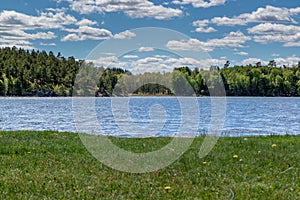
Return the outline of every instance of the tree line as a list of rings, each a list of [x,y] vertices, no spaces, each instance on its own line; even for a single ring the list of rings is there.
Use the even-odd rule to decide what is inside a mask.
[[[72,88],[74,83],[74,79],[79,69],[80,61],[76,61],[74,57],[65,58],[60,55],[62,54],[55,55],[51,52],[47,53],[44,51],[26,50],[6,47],[0,49],[0,95],[3,96],[70,96],[72,93]]]
[[[181,67],[175,68],[171,73],[148,73],[133,75],[130,71],[119,68],[110,68],[96,67],[91,63],[87,63],[82,60],[77,60],[73,57],[65,58],[59,53],[55,55],[51,52],[17,49],[16,47],[10,48],[0,48],[0,96],[85,96],[89,95],[94,96],[116,96],[139,95],[189,95],[206,96],[211,93],[223,95],[222,90],[223,88],[227,96],[300,96],[300,65],[289,67],[276,67],[273,62],[267,66],[263,66],[259,63],[254,66],[250,65],[229,67],[229,62],[225,63],[223,68],[212,66],[209,70],[205,70],[197,68]]]

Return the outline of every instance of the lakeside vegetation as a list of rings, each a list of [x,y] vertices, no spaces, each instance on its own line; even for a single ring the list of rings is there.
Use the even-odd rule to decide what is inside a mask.
[[[55,55],[51,52],[47,53],[44,51],[30,51],[21,49],[5,47],[0,49],[0,96],[58,96],[87,95],[106,96],[131,94],[138,95],[194,95],[209,95],[209,89],[213,88],[224,83],[225,90],[227,96],[300,96],[300,66],[285,67],[287,66],[277,67],[274,61],[270,61],[269,66],[262,66],[259,62],[254,66],[250,65],[229,67],[229,61],[224,64],[221,68],[217,66],[211,66],[209,70],[197,69],[199,68],[192,69],[179,66],[170,73],[149,73],[134,75],[129,71],[118,68],[108,69],[101,67],[96,67],[91,63],[86,63],[82,60],[77,60],[73,57],[65,58],[59,53]],[[90,88],[76,88],[75,93],[73,89],[75,78],[78,83],[93,82]],[[166,83],[158,84],[145,84],[139,87],[135,84],[138,79],[150,82],[161,83],[161,80],[166,80]],[[186,83],[192,86],[193,92],[186,90]],[[82,74],[78,73],[83,69],[88,70],[88,74]],[[119,84],[119,90],[114,89]],[[134,87],[134,91],[130,90]]]
[[[187,152],[170,166],[152,173],[138,174],[125,173],[111,169],[102,164],[89,154],[76,133],[62,133],[51,131],[38,132],[32,131],[0,131],[0,199],[7,199],[300,199],[300,181],[299,177],[300,171],[300,136],[241,137],[233,138],[229,137],[221,138],[213,149],[205,158],[199,159],[198,152],[203,141],[202,137],[196,138]],[[159,138],[129,139],[112,137],[111,139],[116,145],[133,152],[146,152],[160,148],[170,141],[170,138]]]

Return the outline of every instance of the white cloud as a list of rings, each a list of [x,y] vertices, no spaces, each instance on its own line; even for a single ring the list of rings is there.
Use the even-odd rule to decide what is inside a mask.
[[[5,10],[0,13],[0,26],[2,30],[5,29],[9,29],[14,28],[25,30],[47,29],[49,29],[62,28],[64,24],[65,25],[75,24],[77,21],[73,16],[69,15],[66,14],[62,12],[58,13],[49,12],[47,13],[41,13],[37,16],[28,15],[14,11],[9,11]]]
[[[219,26],[225,25],[229,26],[242,25],[246,25],[248,23],[247,20],[236,18],[220,17],[214,17],[214,18],[210,20],[210,22]]]
[[[107,68],[107,67],[114,68],[112,67],[121,68],[127,66],[127,62],[122,62],[117,58],[119,57],[113,56],[106,56],[104,57],[99,57],[98,59],[94,60],[87,60],[87,62],[93,62],[95,66]]]
[[[193,22],[193,26],[197,27],[199,27],[195,29],[196,32],[205,33],[216,32],[217,30],[215,28],[211,27],[207,27],[209,23],[209,20],[198,20]]]
[[[235,52],[234,54],[240,55],[243,56],[247,56],[249,54],[246,52]]]
[[[72,33],[67,35],[63,38],[62,37],[62,41],[74,41],[93,40],[102,40],[107,39],[112,37],[112,33],[109,30],[96,28],[87,26],[81,26],[77,29],[66,29],[64,30]]]
[[[256,63],[261,62],[262,65],[267,65],[268,63],[268,61],[265,61],[258,58],[254,58],[250,57],[252,58],[248,58],[241,61],[242,65],[245,65],[243,66],[251,64],[252,65],[256,65]]]
[[[291,8],[289,11],[294,15],[296,15],[300,13],[300,7],[296,7],[298,8]]]
[[[212,59],[205,59],[200,61],[201,63],[202,68],[207,69],[211,66],[221,66],[221,67],[225,64],[227,60],[225,59],[216,59],[210,58]]]
[[[44,40],[48,39],[52,39],[56,38],[56,37],[55,33],[49,31],[47,32],[38,32],[34,34],[28,34],[28,36],[31,36],[31,39],[46,39]]]
[[[300,41],[296,42],[288,42],[283,45],[285,47],[300,47]]]
[[[83,19],[79,21],[76,23],[76,25],[81,26],[89,26],[97,24],[97,22],[96,21],[92,21],[88,19]]]
[[[160,58],[168,58],[168,56],[166,55],[156,55],[153,57]]]
[[[173,3],[176,4],[186,5],[187,4],[192,4],[192,6],[196,8],[200,8],[201,7],[206,8],[214,6],[218,6],[222,5],[226,3],[226,0],[211,0],[207,1],[203,0],[173,0]]]
[[[125,31],[114,35],[115,40],[116,39],[129,39],[134,37],[137,35],[135,33],[128,30]]]
[[[12,47],[14,46],[18,48],[29,49],[34,49],[34,46],[33,48],[32,43],[26,40],[9,40],[1,38],[0,39],[0,48],[7,47]]]
[[[287,36],[279,34],[273,35],[269,34],[271,35],[267,35],[255,36],[253,37],[255,42],[261,43],[265,44],[273,42],[285,42],[284,46],[291,46],[295,43],[291,42],[292,41],[299,40],[300,36],[300,34],[299,34],[292,36]]]
[[[300,39],[300,26],[291,25],[277,24],[268,23],[264,23],[255,26],[248,29],[249,34],[257,34],[253,37],[255,42],[266,44],[267,43],[276,42],[280,42],[285,43],[284,46],[296,46]]]
[[[14,11],[9,11],[5,10],[0,13],[0,38],[2,42],[0,44],[2,46],[10,46],[14,45],[22,48],[31,49],[33,48],[32,43],[28,42],[31,40],[36,40],[40,39],[43,40],[47,40],[56,38],[55,32],[50,31],[46,31],[52,29],[62,29],[66,25],[70,25],[76,23],[77,21],[73,16],[66,14],[61,10],[55,13],[49,9],[47,10],[51,12],[43,12],[38,14],[38,16],[34,16],[21,13]],[[41,30],[43,31],[36,31]]]
[[[283,57],[279,57],[274,59],[278,67],[279,66],[284,66],[282,65],[290,66],[290,67],[294,65],[297,65],[300,60],[300,57],[296,56],[297,55],[292,55],[292,56],[284,58]]]
[[[65,42],[66,41],[80,41],[81,39],[77,34],[71,33],[73,34],[69,34],[65,36],[60,40],[63,41]]]
[[[212,51],[216,48],[244,48],[243,44],[252,38],[248,37],[250,36],[245,36],[242,32],[238,31],[236,32],[231,32],[223,38],[211,39],[205,42],[201,41],[197,39],[190,39],[186,41],[180,41],[172,40],[167,43],[167,47],[172,50],[183,50],[204,51]]]
[[[10,48],[14,47],[24,49],[31,50],[36,48],[32,47],[34,46],[21,44],[13,43],[0,43],[0,48],[10,47]]]
[[[257,10],[250,13],[244,13],[237,16],[234,16],[230,18],[225,16],[223,17],[215,17],[209,20],[200,20],[193,22],[196,24],[200,21],[201,23],[201,21],[205,22],[207,27],[210,24],[215,24],[219,26],[230,26],[241,25],[243,26],[249,24],[247,23],[256,22],[276,22],[297,23],[292,17],[299,14],[300,12],[300,7],[288,9],[287,8],[275,7],[268,5],[264,8],[258,8]],[[198,26],[200,25],[196,25],[194,26]]]
[[[191,68],[197,67],[200,68],[209,68],[211,63],[217,63],[216,60],[209,59],[205,60],[196,60],[198,59],[183,57],[185,58],[178,58],[166,57],[162,58],[158,57],[154,56],[156,57],[148,57],[140,59],[137,60],[130,63],[129,66],[131,67],[129,70],[134,73],[156,72],[172,72],[174,68],[178,67],[187,66]]]
[[[238,17],[239,19],[243,19],[249,22],[290,22],[295,23],[295,20],[292,19],[292,16],[295,15],[295,12],[291,12],[290,9],[278,7],[275,7],[268,5],[264,8],[259,8],[255,11],[251,13],[247,13],[239,15]]]
[[[195,21],[191,24],[193,24],[193,26],[199,27],[203,27],[208,26],[210,22],[208,21],[210,20],[207,19],[203,20],[199,20]]]
[[[45,43],[41,42],[40,45],[43,46],[56,46],[56,43]]]
[[[278,24],[268,23],[264,23],[255,26],[248,29],[248,32],[252,34],[271,34],[275,35],[278,34],[293,35],[298,34],[296,33],[300,32],[300,26],[290,25]]]
[[[125,68],[129,70],[133,73],[136,74],[148,72],[172,72],[174,68],[182,67],[183,66],[187,66],[191,68],[195,67],[205,69],[209,69],[209,67],[213,65],[222,66],[227,61],[223,59],[208,59],[198,60],[194,58],[184,57],[177,58],[165,56],[165,55],[160,56],[156,55],[138,59],[138,56],[132,55],[126,55],[122,58],[134,58],[133,60],[121,61],[118,57],[114,56],[104,56],[99,58],[95,60],[89,60],[86,62],[93,62],[96,66]]]
[[[154,48],[152,47],[140,47],[138,50],[138,52],[149,52],[154,51]]]
[[[14,11],[5,11],[0,12],[0,38],[3,42],[0,43],[1,46],[5,45],[10,46],[13,44],[18,44],[25,43],[22,41],[39,40],[48,40],[53,39],[57,37],[54,32],[46,30],[60,29],[58,30],[69,32],[69,34],[65,35],[60,41],[72,41],[95,40],[100,40],[107,39],[113,37],[112,33],[109,30],[92,27],[90,26],[97,24],[97,22],[84,18],[79,21],[73,16],[65,13],[66,9],[65,8],[59,9],[54,9],[48,8],[46,12],[39,12],[37,16],[29,15],[21,13]],[[117,38],[126,37],[131,37],[133,36],[129,31],[125,32],[116,36]],[[66,28],[70,25],[74,25],[79,26],[76,28]],[[24,48],[29,46],[28,44],[24,44]],[[20,43],[16,42],[20,39]],[[48,44],[42,42],[40,44]]]
[[[273,57],[277,57],[281,55],[280,54],[274,53],[272,55]]]
[[[192,39],[194,38],[187,40],[188,41],[184,40],[179,41],[175,40],[167,41],[169,42],[165,45],[171,50],[180,50],[185,51],[183,50],[201,51],[212,51],[213,49],[213,48],[207,45],[208,44],[197,39]]]
[[[6,31],[2,31],[0,28],[0,36],[2,39],[11,40],[28,40],[45,39],[51,39],[56,38],[56,36],[53,32],[47,31],[49,32],[38,32],[30,34],[25,32],[26,31],[15,29],[17,30],[11,30],[10,32]]]
[[[217,30],[212,27],[206,27],[208,28],[204,27],[198,27],[198,29],[197,27],[195,31],[198,32],[207,33],[216,32]]]
[[[286,66],[290,66],[290,67],[294,65],[298,64],[299,60],[300,62],[300,57],[299,57],[295,55],[291,55],[293,56],[282,58],[284,57],[278,57],[273,60],[275,61],[277,66],[281,66],[285,65]],[[268,65],[269,61],[270,60],[262,60],[258,58],[248,58],[242,61],[243,66],[244,65],[248,65],[250,64],[254,65],[258,62],[261,62],[262,65]]]
[[[88,14],[96,12],[100,13],[119,12],[123,12],[130,17],[135,18],[141,18],[148,17],[157,19],[162,20],[168,19],[182,15],[182,11],[178,9],[171,8],[165,7],[161,5],[156,5],[152,2],[147,0],[113,0],[115,1],[109,0],[87,0],[83,1],[79,0],[67,0],[70,4],[71,9],[82,14]]]
[[[124,55],[123,58],[128,59],[136,59],[140,57],[137,55]]]

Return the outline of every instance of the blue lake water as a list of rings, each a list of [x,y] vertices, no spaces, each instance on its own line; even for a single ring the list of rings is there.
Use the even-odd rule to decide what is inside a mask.
[[[184,131],[187,132],[196,130],[195,134],[200,135],[208,132],[209,128],[212,124],[212,107],[211,99],[207,97],[192,98],[197,102],[197,109],[186,111],[184,110],[190,108],[190,104],[181,105],[177,97],[133,97],[129,98],[120,98],[116,101],[111,98],[94,98],[95,107],[94,111],[101,133],[111,135],[130,137],[157,136],[172,136],[181,129],[184,122]],[[226,97],[226,112],[224,116],[224,125],[220,127],[220,134],[226,136],[241,136],[258,135],[281,134],[300,134],[300,98],[282,98],[244,97],[240,98],[234,97]],[[0,98],[0,130],[52,130],[74,132],[78,131],[74,118],[73,98],[29,98]],[[123,107],[127,109],[125,113]]]

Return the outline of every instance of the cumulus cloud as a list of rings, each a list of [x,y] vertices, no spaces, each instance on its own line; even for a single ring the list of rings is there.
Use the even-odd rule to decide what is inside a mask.
[[[56,46],[56,43],[45,43],[41,42],[40,45],[43,46]]]
[[[300,7],[296,7],[298,8],[291,8],[289,11],[294,15],[296,15],[300,13]]]
[[[113,36],[111,32],[109,30],[97,28],[86,26],[81,26],[77,29],[65,29],[65,31],[72,32],[61,39],[63,40],[61,41],[75,41],[92,40],[102,40],[110,38]]]
[[[214,6],[218,6],[222,5],[226,3],[226,0],[211,0],[207,1],[203,0],[173,0],[173,3],[176,4],[184,5],[188,4],[192,4],[193,7],[198,8],[203,7],[201,8],[206,8]]]
[[[84,18],[79,21],[73,16],[69,14],[66,14],[66,9],[54,9],[48,8],[46,12],[38,12],[36,16],[20,13],[16,11],[9,11],[5,10],[0,13],[0,46],[16,46],[22,48],[28,48],[32,49],[34,48],[31,42],[28,41],[35,40],[50,40],[58,37],[56,35],[52,30],[57,29],[69,33],[64,36],[60,41],[72,41],[95,40],[100,40],[107,39],[113,37],[113,35],[109,30],[93,27],[91,26],[97,24],[97,22]],[[130,31],[126,31],[115,35],[115,38],[120,39],[134,37],[134,33],[128,32]],[[45,46],[49,46],[49,44],[54,44],[53,42],[49,43],[40,42],[40,45]],[[67,28],[71,25],[75,26],[75,28]]]
[[[213,48],[209,46],[204,42],[201,41],[197,39],[192,38],[188,40],[180,40],[182,41],[175,40],[167,41],[169,42],[165,45],[171,50],[180,50],[185,51],[183,50],[202,51],[212,51],[213,49]]]
[[[251,13],[248,13],[242,14],[238,17],[241,19],[244,19],[248,21],[249,22],[289,22],[296,23],[296,21],[291,17],[296,14],[296,12],[291,11],[291,9],[269,6],[269,5],[264,8],[259,8],[255,11]]]
[[[283,57],[279,57],[274,59],[278,67],[279,66],[283,66],[283,65],[291,67],[291,66],[296,65],[297,65],[300,60],[300,57],[296,56],[297,55],[292,55],[292,56],[284,58]]]
[[[235,52],[234,54],[240,55],[243,56],[247,56],[249,54],[246,52]]]
[[[154,51],[154,48],[152,47],[140,47],[138,50],[138,52],[149,52]]]
[[[70,4],[70,8],[75,11],[81,14],[100,13],[119,12],[123,12],[130,17],[135,18],[142,18],[147,17],[154,18],[160,20],[170,19],[182,15],[182,11],[179,9],[170,8],[160,5],[156,5],[152,2],[147,0],[102,0],[65,0]]]
[[[192,24],[193,26],[202,27],[208,26],[210,22],[208,19],[204,19],[206,20],[198,20],[193,22]]]
[[[15,46],[19,48],[29,49],[33,49],[35,47],[33,47],[31,42],[28,41],[32,40],[36,40],[39,39],[46,40],[56,38],[56,36],[53,32],[47,31],[49,32],[40,32],[29,34],[31,33],[26,33],[25,31],[16,29],[16,30],[7,31],[5,30],[0,30],[0,45],[1,47],[5,46],[10,47]]]
[[[211,65],[215,65],[219,63],[224,63],[218,60],[214,59],[198,60],[193,58],[183,57],[185,58],[164,57],[165,58],[155,56],[153,57],[148,57],[140,59],[134,61],[129,64],[130,68],[130,70],[134,73],[156,72],[172,72],[174,68],[178,67],[187,66],[191,68],[197,67],[199,68],[208,69]]]
[[[127,66],[127,62],[121,62],[117,56],[105,56],[101,57],[97,58],[99,59],[91,60],[87,60],[87,62],[91,62],[94,63],[95,66],[102,67],[106,67],[104,68],[108,67],[113,68],[113,67],[120,68]]]
[[[212,27],[199,27],[194,30],[197,32],[204,33],[208,33],[215,32],[218,31]]]
[[[25,30],[47,29],[63,28],[63,25],[68,25],[73,24],[77,22],[76,18],[70,15],[66,14],[62,12],[57,13],[49,12],[43,12],[38,15],[40,16],[36,16],[28,15],[14,11],[9,11],[5,10],[0,13],[0,19],[1,29],[9,29],[14,28]]]
[[[283,66],[283,65],[291,67],[291,66],[296,65],[297,65],[300,59],[300,57],[299,57],[295,55],[292,55],[288,57],[278,57],[273,60],[276,62],[277,66]],[[244,65],[250,65],[248,64],[254,65],[258,62],[261,62],[262,65],[268,65],[269,61],[268,60],[264,60],[257,58],[246,58],[248,59],[244,59],[241,63]]]
[[[300,47],[300,41],[296,42],[288,42],[283,45],[285,47]]]
[[[124,55],[123,58],[128,59],[136,59],[140,57],[137,55]]]
[[[205,59],[201,60],[201,65],[199,66],[203,66],[201,68],[207,69],[211,66],[223,66],[224,64],[224,62],[225,64],[227,60],[222,58],[221,59],[217,59],[211,58],[209,59]]]
[[[10,32],[6,31],[2,31],[0,28],[0,35],[2,39],[11,40],[28,40],[45,39],[51,39],[56,38],[56,36],[53,32],[47,31],[49,32],[40,32],[29,34],[31,33],[26,33],[25,31],[16,29],[17,30],[11,30]]]
[[[14,46],[18,48],[29,49],[34,49],[33,45],[32,44],[32,43],[27,40],[9,40],[1,38],[0,39],[0,48],[7,47],[14,47]]]
[[[288,8],[275,7],[268,5],[266,7],[262,8],[258,8],[257,10],[250,13],[244,13],[237,16],[229,17],[223,16],[225,17],[215,17],[209,20],[199,20],[194,22],[196,26],[200,26],[196,24],[202,21],[206,22],[206,26],[208,26],[208,24],[215,24],[219,26],[230,26],[241,25],[243,26],[249,24],[247,23],[256,22],[260,23],[265,22],[272,22],[279,23],[277,22],[286,23],[297,23],[293,18],[294,15],[298,15],[300,12],[300,7],[288,9]]]
[[[0,38],[2,42],[0,44],[2,46],[16,46],[22,48],[28,49],[32,49],[33,47],[31,42],[28,41],[33,40],[39,40],[37,39],[46,40],[53,39],[57,37],[54,32],[46,30],[57,29],[62,29],[66,25],[70,25],[76,23],[77,21],[73,16],[66,14],[61,10],[55,13],[53,11],[47,10],[50,12],[42,12],[35,16],[25,14],[14,11],[3,10],[5,11],[0,12]]]
[[[254,65],[256,65],[256,63],[261,62],[262,65],[267,65],[268,63],[268,61],[260,60],[262,59],[256,58],[251,57],[246,59],[245,59],[241,61],[241,64],[245,66],[246,65],[251,65],[249,64]]]
[[[97,23],[98,22],[87,19],[83,19],[79,21],[76,23],[76,25],[81,26],[89,26],[97,24]]]
[[[268,23],[264,23],[255,26],[248,29],[248,32],[252,34],[272,34],[276,35],[277,34],[294,35],[300,32],[300,26],[290,25],[278,24]]]
[[[96,66],[125,68],[129,70],[134,74],[138,74],[148,72],[172,72],[174,68],[182,67],[183,66],[187,66],[191,68],[196,68],[194,67],[205,69],[209,69],[210,66],[222,66],[227,61],[223,59],[205,59],[199,60],[194,58],[186,57],[171,57],[164,55],[159,56],[155,55],[147,57],[140,58],[135,55],[126,55],[122,58],[133,58],[125,61],[115,56],[104,56],[99,58],[95,60],[90,60],[87,62],[93,62]]]
[[[222,38],[211,39],[205,42],[201,41],[197,39],[190,39],[186,41],[180,41],[172,40],[168,42],[166,46],[170,49],[173,50],[183,50],[204,51],[212,51],[216,48],[244,48],[243,44],[252,38],[249,38],[251,37],[244,35],[242,32],[238,31],[236,32],[230,32],[229,34]]]
[[[134,37],[137,35],[135,33],[128,30],[125,31],[114,35],[115,40],[116,39],[129,39]]]
[[[249,34],[255,34],[254,38],[253,36],[255,42],[266,44],[267,43],[275,42],[279,42],[284,43],[284,46],[297,46],[297,43],[299,43],[300,37],[300,26],[291,25],[277,24],[268,23],[264,23],[255,26],[248,29]]]
[[[214,17],[214,18],[210,20],[210,22],[219,26],[225,25],[228,26],[243,25],[247,25],[247,20],[236,18],[220,17]]]

